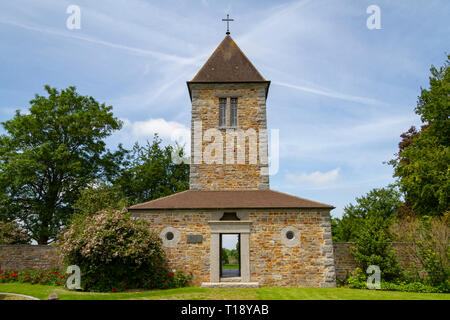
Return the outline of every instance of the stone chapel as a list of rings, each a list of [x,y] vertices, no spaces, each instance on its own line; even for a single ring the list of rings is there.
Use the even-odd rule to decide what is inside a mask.
[[[336,283],[330,220],[330,212],[334,207],[329,205],[270,190],[267,156],[268,147],[266,105],[270,82],[261,75],[227,32],[226,36],[194,78],[187,82],[192,107],[191,124],[190,190],[129,207],[129,211],[136,217],[148,220],[160,236],[171,267],[193,275],[193,284],[205,287],[240,287],[281,286],[334,287]],[[237,269],[230,273],[223,270],[222,255],[222,239],[223,235],[236,235],[238,239],[239,260]]]

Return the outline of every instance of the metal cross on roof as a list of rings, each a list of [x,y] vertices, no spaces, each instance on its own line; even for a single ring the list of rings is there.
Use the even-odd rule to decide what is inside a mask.
[[[234,21],[234,19],[230,19],[229,16],[229,14],[227,14],[227,18],[226,19],[222,19],[222,21],[226,21],[227,23],[227,30],[226,34],[228,35],[230,34],[229,29],[229,22]]]

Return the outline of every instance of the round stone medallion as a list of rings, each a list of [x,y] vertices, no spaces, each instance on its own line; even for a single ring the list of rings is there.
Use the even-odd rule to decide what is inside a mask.
[[[284,245],[289,246],[294,246],[299,244],[300,240],[300,234],[299,229],[293,226],[286,226],[281,230],[280,235],[281,240]]]
[[[162,239],[163,245],[163,246],[170,247],[175,247],[179,241],[180,239],[180,234],[179,230],[173,227],[165,227],[160,233],[160,238]]]

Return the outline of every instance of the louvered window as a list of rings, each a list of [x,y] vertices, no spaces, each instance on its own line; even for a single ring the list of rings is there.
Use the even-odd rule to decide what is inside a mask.
[[[237,126],[237,111],[238,105],[237,98],[231,98],[230,101],[230,108],[231,106],[230,115],[230,126],[235,127]]]
[[[226,98],[220,98],[219,101],[219,126],[224,127],[222,126],[226,126]]]

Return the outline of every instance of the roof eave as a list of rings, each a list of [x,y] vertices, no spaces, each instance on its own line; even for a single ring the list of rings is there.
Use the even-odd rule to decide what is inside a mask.
[[[303,210],[308,209],[319,210],[317,209],[326,210],[332,210],[336,208],[337,207],[332,206],[328,207],[289,207],[276,206],[272,207],[217,207],[211,208],[213,207],[188,207],[158,208],[152,207],[154,208],[134,208],[130,207],[126,209],[129,211],[136,211],[134,210],[140,211],[145,210],[149,211],[153,211],[178,210],[228,210],[251,209],[295,209],[301,209]]]
[[[267,100],[269,89],[271,82],[270,80],[257,81],[253,80],[255,81],[186,81],[190,97],[191,102],[192,100],[192,94],[190,86],[190,84],[223,84],[242,83],[266,83],[267,85],[266,89],[265,98]]]

